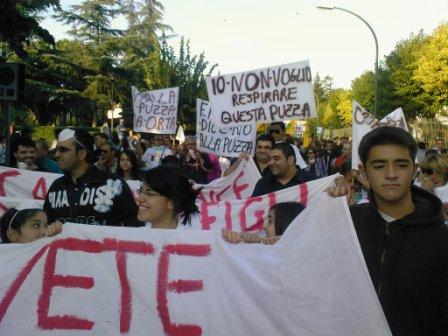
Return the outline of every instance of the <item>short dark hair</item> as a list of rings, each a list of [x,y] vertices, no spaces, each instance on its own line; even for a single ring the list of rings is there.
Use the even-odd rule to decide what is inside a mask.
[[[282,143],[278,143],[271,149],[276,149],[281,151],[286,158],[287,159],[292,156],[294,159],[294,163],[296,163],[296,159],[295,152],[291,144],[284,142],[280,142]]]
[[[1,239],[3,243],[11,243],[7,236],[7,232],[10,227],[15,230],[19,233],[21,233],[21,229],[27,220],[31,217],[40,212],[44,211],[40,209],[28,209],[18,210],[15,208],[10,208],[2,217],[0,221],[0,233]]]
[[[270,141],[273,148],[275,145],[275,140],[273,136],[269,134],[260,134],[256,139],[256,143],[257,145],[258,141]]]
[[[284,202],[278,203],[270,208],[275,210],[275,232],[276,236],[282,235],[289,225],[305,208],[301,203],[297,202]]]
[[[182,215],[182,224],[186,224],[191,222],[191,216],[199,212],[196,202],[200,189],[194,189],[192,184],[189,179],[181,169],[168,165],[163,166],[159,166],[146,171],[143,176],[143,180],[155,191],[161,195],[166,197],[172,201],[173,205],[173,210],[174,216]]]
[[[35,149],[36,149],[36,145],[34,141],[31,138],[27,137],[19,137],[14,143],[12,147],[12,150],[15,154],[18,150],[19,146],[27,147],[31,147]]]
[[[282,121],[278,121],[276,122],[272,122],[269,127],[270,128],[272,126],[278,126],[276,125],[280,126],[280,127],[282,131],[286,131],[286,126],[284,122]]]
[[[413,162],[415,161],[417,146],[416,142],[410,133],[400,128],[387,126],[383,126],[374,129],[365,135],[362,139],[359,145],[358,150],[358,154],[360,158],[362,163],[365,165],[367,161],[372,147],[380,145],[398,145],[407,148]]]
[[[94,137],[98,137],[97,136],[101,137],[106,140],[107,140],[107,138],[106,134],[101,132],[98,132],[94,134]]]
[[[69,128],[75,131],[74,138],[75,136],[75,151],[78,153],[80,150],[85,149],[87,153],[86,157],[86,161],[89,163],[91,162],[94,145],[94,141],[92,136],[87,130],[80,128]]]

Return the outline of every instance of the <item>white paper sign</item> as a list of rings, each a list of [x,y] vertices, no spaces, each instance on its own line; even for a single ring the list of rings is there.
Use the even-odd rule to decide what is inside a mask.
[[[142,228],[138,229],[65,224],[61,235],[51,238],[45,238],[29,244],[5,244],[0,247],[0,335],[72,336],[91,335],[209,335],[222,336],[239,335],[282,335],[329,336],[340,335],[391,336],[390,331],[371,282],[352,224],[345,198],[330,199],[322,192],[319,202],[303,211],[275,245],[251,244],[230,244],[223,241],[219,232],[167,230]]]
[[[133,86],[132,91],[134,114],[134,130],[138,132],[161,134],[175,134],[177,125],[177,113],[179,93],[179,88],[177,87],[144,92],[141,92]]]
[[[211,118],[212,112],[211,107],[208,102],[197,98],[196,112],[197,110],[196,127],[196,131],[199,150],[205,152],[214,154],[220,156],[233,157],[237,157],[244,152],[254,155],[256,132],[256,125],[255,123],[233,127],[223,128],[213,123]]]
[[[367,111],[357,102],[353,100],[352,107],[352,169],[358,169],[358,166],[361,162],[358,153],[358,148],[361,141],[364,136],[373,129],[377,127],[385,126],[398,127],[408,131],[408,129],[402,108],[398,108],[380,120]]]
[[[316,116],[311,69],[308,61],[299,62],[276,66],[233,74],[223,75],[206,78],[206,82],[209,100],[213,111],[213,122],[222,127],[238,126],[257,122],[268,123],[268,122],[310,118]]]

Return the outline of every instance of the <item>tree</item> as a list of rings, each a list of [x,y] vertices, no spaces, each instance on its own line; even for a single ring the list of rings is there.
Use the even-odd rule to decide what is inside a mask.
[[[25,59],[27,55],[22,43],[29,43],[34,37],[38,37],[44,40],[48,43],[54,44],[54,39],[48,31],[40,26],[37,18],[37,14],[42,11],[46,10],[50,7],[59,8],[59,0],[30,0],[26,1],[12,0],[2,0],[0,3],[0,40],[5,42],[20,58]],[[5,55],[0,55],[0,57],[5,58]]]
[[[426,42],[418,52],[418,62],[415,69],[413,78],[411,79],[418,81],[422,86],[425,93],[434,98],[434,102],[433,111],[436,112],[444,107],[448,106],[448,24],[441,24],[434,32],[426,41]]]
[[[365,71],[362,75],[354,79],[352,82],[351,88],[354,101],[355,100],[368,111],[374,111],[374,73],[371,71]]]

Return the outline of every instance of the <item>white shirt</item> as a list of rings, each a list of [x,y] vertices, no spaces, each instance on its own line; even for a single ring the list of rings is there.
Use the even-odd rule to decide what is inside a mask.
[[[172,151],[168,148],[164,146],[160,146],[156,147],[151,147],[147,149],[146,150],[142,157],[142,161],[145,162],[146,169],[149,169],[154,168],[160,165],[160,163],[161,159],[169,155],[172,155]]]
[[[434,187],[434,193],[442,202],[443,203],[448,203],[448,183],[443,186],[438,187]],[[421,182],[419,181],[415,181],[414,184],[420,187],[421,187]]]

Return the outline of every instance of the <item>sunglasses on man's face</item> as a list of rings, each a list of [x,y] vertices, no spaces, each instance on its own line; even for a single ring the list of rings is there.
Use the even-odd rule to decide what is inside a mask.
[[[270,129],[269,132],[269,134],[280,134],[281,131],[278,129]]]

